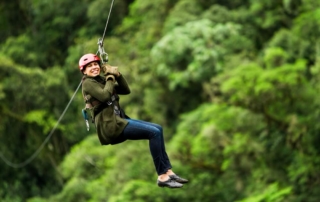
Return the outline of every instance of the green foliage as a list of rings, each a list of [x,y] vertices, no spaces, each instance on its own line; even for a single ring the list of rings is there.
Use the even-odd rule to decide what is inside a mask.
[[[55,123],[55,121],[52,116],[51,118],[50,115],[48,115],[47,111],[41,110],[35,110],[30,112],[25,115],[24,120],[29,123],[33,123],[34,122],[38,125],[44,128],[43,134],[44,133],[49,133],[49,132],[53,127]],[[46,118],[47,117],[49,118]]]
[[[189,22],[185,26],[177,28],[162,38],[154,47],[151,54],[157,69],[157,73],[161,76],[168,77],[169,85],[171,90],[174,90],[177,86],[181,86],[185,88],[189,87],[193,83],[207,80],[218,72],[222,70],[222,65],[223,57],[231,52],[237,52],[247,45],[247,39],[238,35],[239,33],[240,26],[231,23],[223,25],[221,24],[214,25],[208,20],[199,20],[201,21]],[[234,46],[234,42],[238,42],[237,46]]]
[[[281,189],[281,187],[279,190],[278,184],[274,183],[276,184],[272,184],[269,186],[267,188],[264,192],[260,194],[260,193],[256,196],[250,197],[243,200],[237,201],[238,202],[263,202],[261,201],[270,202],[279,202],[284,201],[285,197],[283,196],[290,194],[291,190],[291,187],[289,187]]]
[[[318,20],[317,19],[319,18],[320,14],[320,9],[316,9],[303,13],[296,18],[294,23],[293,32],[302,39],[308,38],[308,40],[303,40],[306,44],[307,48],[306,53],[304,57],[311,61],[315,60],[314,56],[315,54],[316,45],[318,45],[319,41],[318,37],[320,33],[320,24]]]
[[[90,25],[89,33],[88,34],[102,33],[104,32],[104,28],[106,24],[106,20],[108,16],[110,9],[112,0],[107,1],[103,0],[96,0],[89,4],[87,11],[88,21],[88,25]],[[114,14],[117,16],[112,15],[110,16],[108,24],[108,31],[112,30],[120,24],[127,13],[128,5],[127,1],[121,0],[119,1],[114,1],[114,4],[112,10],[111,10],[113,15]]]
[[[161,0],[153,2],[152,1],[136,0],[130,6],[130,10],[128,16],[124,18],[122,26],[117,29],[118,32],[123,35],[123,38],[134,46],[129,47],[133,50],[129,50],[129,54],[133,54],[137,56],[145,57],[146,52],[151,48],[153,44],[158,38],[161,32],[161,28],[163,23],[164,16],[168,13],[168,9],[170,8],[172,3],[167,0]],[[145,54],[140,55],[140,51]]]
[[[169,197],[163,198],[161,192],[158,192],[158,188],[154,186],[154,183],[148,183],[144,181],[138,180],[133,180],[126,183],[126,184],[121,193],[117,196],[111,197],[110,202],[122,202],[129,201],[138,202],[151,201],[160,202],[164,200],[168,201]],[[159,193],[157,194],[149,194],[151,193]]]
[[[223,105],[218,105],[208,104],[202,106],[190,113],[184,115],[178,129],[177,133],[170,143],[170,149],[175,159],[179,159],[183,165],[189,165],[187,175],[191,175],[192,181],[192,185],[188,190],[194,201],[209,201],[215,198],[225,201],[234,201],[238,195],[244,191],[235,189],[234,184],[239,183],[240,179],[232,174],[233,171],[247,173],[244,171],[250,169],[263,151],[260,144],[256,141],[254,136],[249,136],[249,134],[237,134],[236,131],[250,131],[254,134],[262,129],[263,124],[258,125],[254,125],[252,120],[261,120],[261,117],[240,108]],[[202,192],[206,193],[207,197],[203,197],[195,193]],[[218,192],[211,191],[218,189]]]
[[[208,19],[212,22],[216,23],[216,24],[220,23],[224,24],[229,22],[233,22],[234,20],[234,12],[230,10],[229,10],[225,7],[220,5],[214,4],[211,7],[202,14],[203,18]]]
[[[148,150],[148,145],[140,142],[138,146],[137,143],[131,144],[127,142],[121,145],[102,147],[98,141],[96,135],[91,135],[79,144],[73,147],[69,155],[64,160],[59,169],[66,182],[66,183],[62,192],[56,195],[51,197],[49,201],[59,201],[65,199],[69,201],[73,201],[77,200],[82,201],[102,201],[108,198],[113,198],[123,191],[126,192],[127,188],[123,186],[123,183],[131,179],[142,180],[150,179],[150,177],[154,175],[152,161],[151,157]],[[141,161],[146,161],[150,163],[145,167],[141,167]],[[152,184],[156,183],[154,179]],[[135,159],[134,156],[140,157]],[[30,201],[37,200],[37,198]],[[143,172],[143,178],[141,176]]]
[[[272,48],[266,49],[266,52],[264,58],[264,62],[267,68],[279,67],[285,64],[288,60],[288,56],[286,52],[283,49],[275,47],[276,48]]]
[[[29,19],[27,16],[28,10],[26,7],[22,6],[19,5],[24,4],[20,2],[22,1],[16,0],[10,1],[8,0],[4,0],[6,1],[1,1],[0,6],[0,25],[1,29],[0,38],[0,43],[3,43],[8,37],[12,36],[16,36],[24,32],[27,26]],[[16,12],[11,12],[14,11]]]
[[[7,56],[16,61],[18,61],[23,64],[30,66],[30,65],[37,64],[38,57],[37,57],[36,53],[27,50],[31,48],[30,45],[31,38],[28,35],[24,34],[17,37],[11,37],[7,39],[5,43],[1,46],[1,52],[5,53]]]
[[[251,108],[254,110],[264,111],[265,112],[271,110],[278,116],[280,111],[283,111],[283,103],[288,103],[288,111],[291,110],[292,105],[295,105],[294,101],[302,95],[303,97],[303,90],[307,85],[305,78],[304,80],[303,72],[305,69],[305,61],[298,61],[294,64],[286,64],[276,68],[268,69],[264,69],[256,64],[253,64],[241,66],[232,72],[224,74],[222,74],[219,80],[224,81],[221,87],[222,91],[230,95],[230,99],[233,103]],[[274,105],[269,108],[265,107],[270,104]],[[277,60],[273,58],[271,61]],[[279,111],[279,106],[282,110]]]
[[[3,145],[1,151],[4,156],[9,160],[15,163],[23,162],[32,155],[41,144],[56,123],[61,112],[61,109],[47,110],[53,106],[61,108],[68,96],[64,75],[60,67],[53,67],[49,70],[45,71],[36,67],[27,68],[23,66],[16,64],[6,56],[0,55],[2,62],[0,66],[1,71],[2,95],[0,108],[3,115],[2,124],[0,128],[1,132],[0,138]],[[46,194],[59,189],[59,175],[55,174],[55,167],[56,161],[60,161],[60,155],[66,152],[68,145],[67,141],[72,135],[72,131],[65,137],[60,133],[64,125],[60,125],[48,145],[43,149],[44,153],[40,153],[38,160],[30,168],[29,172],[23,172],[15,178],[10,177],[15,171],[11,169],[7,166],[2,168],[3,175],[2,179],[10,184],[18,185],[11,187],[12,191],[3,193],[3,198],[9,198],[16,195],[16,192],[20,192],[20,198],[26,198],[33,194],[37,195]],[[48,187],[43,189],[33,185],[38,183]],[[48,178],[48,176],[56,176],[51,178],[42,183],[42,178]],[[33,172],[41,166],[44,170]],[[30,187],[30,192],[26,191],[26,187]],[[4,189],[5,184],[1,184],[1,189]],[[77,133],[78,138],[82,136]],[[54,187],[50,186],[55,183]]]
[[[170,12],[164,24],[164,28],[163,29],[165,33],[172,30],[177,27],[182,26],[191,21],[199,20],[198,19],[200,14],[201,16],[202,10],[198,2],[194,0],[181,0],[176,3]]]
[[[320,55],[319,30],[320,3],[314,0],[246,0],[182,0],[174,1],[116,0],[104,40],[104,46],[109,55],[109,63],[117,66],[129,82],[132,94],[121,97],[121,105],[130,117],[159,123],[163,126],[167,149],[174,171],[183,177],[190,179],[190,183],[177,190],[161,189],[156,186],[156,176],[147,141],[128,141],[118,145],[100,146],[92,123],[88,136],[81,113],[84,104],[81,92],[77,93],[62,121],[48,143],[32,163],[21,169],[13,169],[4,163],[0,167],[0,201],[18,201],[39,202],[46,201],[87,201],[91,202],[104,201],[219,201],[260,202],[265,201],[318,202],[320,189],[319,162],[320,98]],[[22,162],[36,151],[53,127],[79,84],[82,76],[78,68],[79,57],[88,52],[97,53],[97,40],[102,36],[112,1],[64,0],[42,1],[36,0],[0,2],[0,110],[1,114],[0,137],[1,154],[14,163]]]

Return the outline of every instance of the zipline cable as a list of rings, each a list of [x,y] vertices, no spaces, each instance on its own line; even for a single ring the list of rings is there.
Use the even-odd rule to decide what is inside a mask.
[[[103,58],[104,54],[106,58],[106,62],[108,62],[108,55],[105,51],[103,45],[104,40],[110,17],[114,2],[114,0],[112,0],[111,5],[110,7],[108,16],[106,22],[104,30],[102,37],[103,38],[98,39],[98,50],[96,54],[97,56],[99,52],[100,54],[100,58],[102,61],[103,64],[105,62]]]
[[[109,12],[106,23],[104,31],[102,37],[102,44],[103,44],[105,36],[105,35],[107,28],[111,13],[113,6],[114,0],[112,0],[111,5],[109,11]]]
[[[31,155],[28,159],[21,163],[14,163],[10,161],[0,152],[0,159],[1,159],[9,166],[16,168],[21,168],[25,166],[31,162],[37,157],[40,152],[48,142],[53,134],[60,123],[70,105],[79,89],[81,87],[82,81],[83,80],[81,80],[77,88],[71,98],[69,102],[65,108],[63,112],[60,116],[57,122],[54,127],[46,138],[36,151]],[[104,39],[110,17],[111,12],[113,7],[114,0],[112,0],[109,12],[104,30],[102,37],[98,41],[99,48],[97,54],[100,52],[100,55],[106,55],[106,61],[108,61],[108,54],[104,51],[103,44]],[[103,58],[101,57],[102,62],[103,62]]]
[[[21,168],[25,166],[35,159],[40,152],[43,148],[48,142],[55,131],[70,105],[79,89],[82,83],[82,79],[81,81],[71,98],[69,102],[65,108],[63,112],[60,116],[54,127],[46,138],[40,146],[28,159],[21,163],[13,163],[6,159],[2,153],[0,151],[0,158],[9,166],[16,168]]]

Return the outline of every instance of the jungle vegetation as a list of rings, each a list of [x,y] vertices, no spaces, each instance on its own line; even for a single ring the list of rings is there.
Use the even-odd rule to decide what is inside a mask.
[[[104,41],[104,47],[109,56],[109,64],[116,65],[128,81],[133,93],[121,97],[121,105],[130,117],[158,123],[164,127],[167,151],[171,159],[175,172],[191,181],[181,189],[174,190],[157,188],[157,178],[147,141],[129,141],[115,146],[101,146],[94,130],[94,124],[88,133],[80,110],[85,106],[80,89],[50,140],[32,162],[21,168],[14,168],[0,160],[0,198],[2,202],[174,202],[179,201],[204,202],[320,202],[320,10],[320,1],[309,0],[115,0]],[[55,125],[80,82],[82,76],[78,68],[78,60],[85,53],[94,53],[98,50],[97,41],[102,36],[112,0],[1,0],[0,5],[0,155],[14,163],[23,162],[37,150]]]

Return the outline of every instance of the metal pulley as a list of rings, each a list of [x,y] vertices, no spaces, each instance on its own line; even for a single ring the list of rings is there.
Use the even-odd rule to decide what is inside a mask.
[[[108,55],[105,51],[103,45],[103,38],[99,38],[98,41],[98,50],[102,64],[107,63],[108,61]],[[105,60],[104,58],[105,56]]]

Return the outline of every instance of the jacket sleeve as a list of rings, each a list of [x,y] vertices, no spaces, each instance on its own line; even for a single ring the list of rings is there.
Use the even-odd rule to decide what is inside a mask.
[[[118,84],[118,85],[115,86],[115,91],[116,89],[117,94],[121,94],[123,95],[130,94],[130,92],[131,92],[128,84],[126,80],[122,74],[116,79]]]
[[[105,102],[111,100],[111,97],[113,93],[114,85],[115,85],[114,82],[110,81],[107,81],[105,85],[103,86],[96,81],[91,79],[87,79],[83,82],[82,86],[83,90],[85,93],[90,95],[96,99],[102,102]]]

